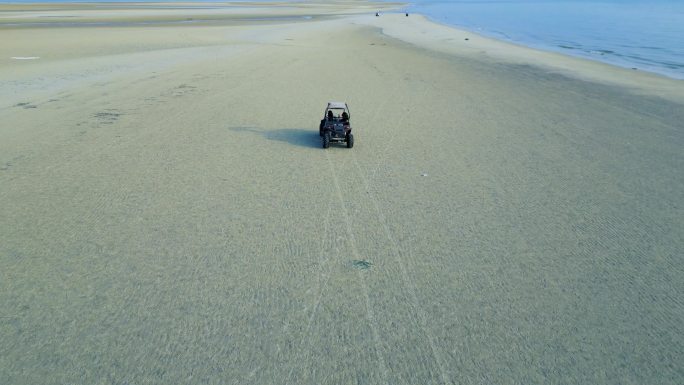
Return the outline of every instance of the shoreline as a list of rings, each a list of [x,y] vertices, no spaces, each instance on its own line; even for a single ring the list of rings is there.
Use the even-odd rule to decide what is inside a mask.
[[[679,80],[684,80],[684,74],[681,70],[682,63],[679,57],[679,70],[671,68],[671,64],[677,66],[676,62],[669,62],[665,59],[657,57],[642,51],[634,51],[636,43],[630,44],[631,50],[623,50],[621,45],[612,44],[608,41],[603,42],[591,40],[590,36],[585,36],[577,41],[573,41],[573,35],[558,36],[558,30],[554,36],[547,36],[543,39],[538,36],[530,35],[531,31],[521,34],[519,29],[516,37],[512,38],[508,33],[516,32],[516,28],[508,29],[502,26],[487,29],[480,27],[471,20],[469,26],[463,19],[461,24],[445,15],[441,12],[437,12],[428,5],[424,6],[413,4],[401,10],[424,15],[433,22],[469,31],[479,35],[531,48],[558,53],[573,57],[577,57],[604,63],[623,68],[643,71],[658,74],[662,76]],[[675,48],[673,41],[671,47],[666,44],[659,49]],[[448,11],[449,7],[441,10]],[[660,33],[667,33],[661,29]]]
[[[368,12],[383,11],[382,17],[364,21],[370,25],[385,29],[383,21],[389,18],[400,18],[400,12],[406,4],[388,2],[376,3],[370,2],[360,7],[356,3],[351,14],[341,15],[325,11],[326,7],[321,8],[311,4],[265,3],[267,7],[289,11],[273,16],[262,17],[251,1],[232,3],[210,2],[192,2],[58,3],[0,3],[0,31],[20,28],[66,28],[160,26],[220,26],[229,23],[276,23],[280,21],[318,21],[329,18],[352,17],[354,13],[361,17]],[[528,64],[587,80],[629,88],[633,92],[665,97],[684,104],[684,80],[654,71],[642,70],[637,71],[620,65],[583,56],[494,37],[456,25],[445,23],[420,13],[413,13],[409,19],[412,30],[402,31],[392,26],[401,25],[393,22],[387,26],[387,35],[422,47],[448,54],[461,54],[487,56],[494,60],[518,64]],[[9,23],[8,12],[3,19],[3,6],[8,7],[11,12],[18,12],[22,9],[50,6],[49,10],[37,9],[44,14],[28,19],[15,19],[15,23]],[[102,20],[95,17],[100,7],[106,9],[135,11],[137,15],[135,20],[123,14],[114,19]],[[65,15],[68,10],[83,10],[83,6],[89,10],[79,16]],[[478,36],[466,45],[458,42],[469,36]],[[315,8],[319,11],[308,15],[306,8]],[[426,37],[423,29],[431,29]],[[411,23],[418,18],[420,23]]]
[[[410,16],[420,20],[407,29],[405,23],[401,28],[397,28],[395,23],[384,24],[380,19],[376,24],[388,35],[417,46],[448,54],[463,54],[473,57],[486,57],[491,60],[517,64],[537,66],[546,70],[577,78],[626,88],[632,92],[662,97],[684,104],[684,80],[671,77],[664,74],[642,70],[638,71],[610,63],[580,56],[576,56],[547,49],[535,47],[491,37],[463,28],[433,20],[428,16],[416,13]],[[385,15],[403,19],[404,15],[390,13]]]
[[[416,13],[426,18],[431,22],[456,29],[466,31],[479,36],[499,41],[521,47],[542,51],[560,54],[569,57],[582,59],[605,64],[622,69],[631,70],[636,70],[674,80],[680,81],[684,81],[684,74],[676,74],[668,72],[664,70],[634,67],[626,64],[621,65],[615,60],[603,60],[590,55],[588,53],[580,54],[572,54],[569,50],[578,50],[575,48],[567,48],[559,46],[547,45],[540,43],[536,44],[513,40],[495,36],[494,32],[478,31],[461,25],[451,24],[437,20],[438,19],[420,13]]]

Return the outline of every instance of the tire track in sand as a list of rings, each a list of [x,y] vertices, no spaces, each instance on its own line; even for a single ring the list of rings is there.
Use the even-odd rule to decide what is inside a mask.
[[[304,331],[304,335],[299,344],[298,352],[295,356],[294,362],[299,362],[304,352],[310,350],[311,346],[311,336],[310,331],[314,320],[318,312],[319,307],[328,285],[332,271],[332,263],[329,262],[339,256],[340,249],[336,247],[331,256],[324,260],[321,256],[321,253],[317,253],[320,266],[319,271],[318,290],[318,294],[308,319],[307,325]],[[333,202],[331,201],[328,205],[323,228],[326,233],[330,225],[330,214],[332,210]],[[285,385],[290,384],[295,367],[291,366],[285,381]],[[324,250],[323,246],[325,238],[321,239],[319,250]],[[323,276],[324,278],[323,284],[320,283]],[[323,272],[325,267],[327,267],[325,274]]]
[[[362,287],[365,300],[367,316],[370,327],[373,334],[374,342],[376,353],[380,366],[384,382],[389,385],[389,373],[386,361],[381,351],[381,343],[376,319],[371,304],[368,287],[364,279],[362,270],[357,270],[357,275]],[[342,209],[341,211],[345,223],[346,231],[348,235],[348,240],[354,259],[361,260],[360,254],[357,247],[355,237],[351,225],[350,218],[340,186],[339,181],[328,153],[326,150],[326,162],[334,183],[336,196]]]
[[[355,155],[352,153],[351,157],[358,175],[362,180],[368,194],[368,198],[372,203],[380,223],[389,242],[390,248],[399,266],[403,281],[407,284],[412,302],[411,306],[419,318],[420,327],[427,338],[430,347],[440,372],[443,383],[447,385],[452,383],[445,369],[445,364],[441,353],[435,344],[435,338],[429,330],[427,326],[427,318],[423,309],[420,305],[416,292],[416,286],[406,270],[405,265],[389,227],[372,189],[371,189],[365,174],[359,165]],[[336,186],[338,180],[335,178]]]

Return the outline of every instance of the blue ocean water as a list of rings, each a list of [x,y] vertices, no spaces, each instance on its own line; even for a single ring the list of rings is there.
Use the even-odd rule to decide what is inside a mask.
[[[488,36],[532,47],[593,59],[628,68],[634,68],[657,73],[678,79],[684,79],[684,0],[554,0],[413,0],[408,12],[424,14],[435,21],[456,26]]]

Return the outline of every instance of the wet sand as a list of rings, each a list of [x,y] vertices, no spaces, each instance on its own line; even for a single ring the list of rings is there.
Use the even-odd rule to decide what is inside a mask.
[[[146,25],[122,16],[143,10],[107,10],[115,15],[87,17],[127,23],[123,26],[71,25],[34,27],[0,26],[0,383],[201,384],[550,384],[677,384],[683,381],[684,251],[684,147],[682,82],[508,45],[432,24],[414,15],[373,15],[378,5],[340,1],[333,6],[309,4],[284,9],[255,7],[262,20],[226,19],[210,23]],[[328,100],[349,102],[356,147],[322,149],[316,128]],[[8,22],[7,6],[0,7],[0,23]],[[279,19],[288,16],[326,15],[309,19]],[[82,9],[75,5],[68,13],[80,17]]]

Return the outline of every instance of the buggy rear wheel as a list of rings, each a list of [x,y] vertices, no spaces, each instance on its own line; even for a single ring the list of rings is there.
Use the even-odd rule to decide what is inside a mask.
[[[330,141],[331,137],[329,132],[327,132],[323,134],[322,145],[323,148],[325,149],[329,148],[330,144]]]
[[[354,138],[353,134],[349,133],[347,136],[346,141],[347,148],[353,148],[354,142]]]
[[[319,136],[323,137],[323,130],[325,123],[325,119],[321,120],[319,127]]]

